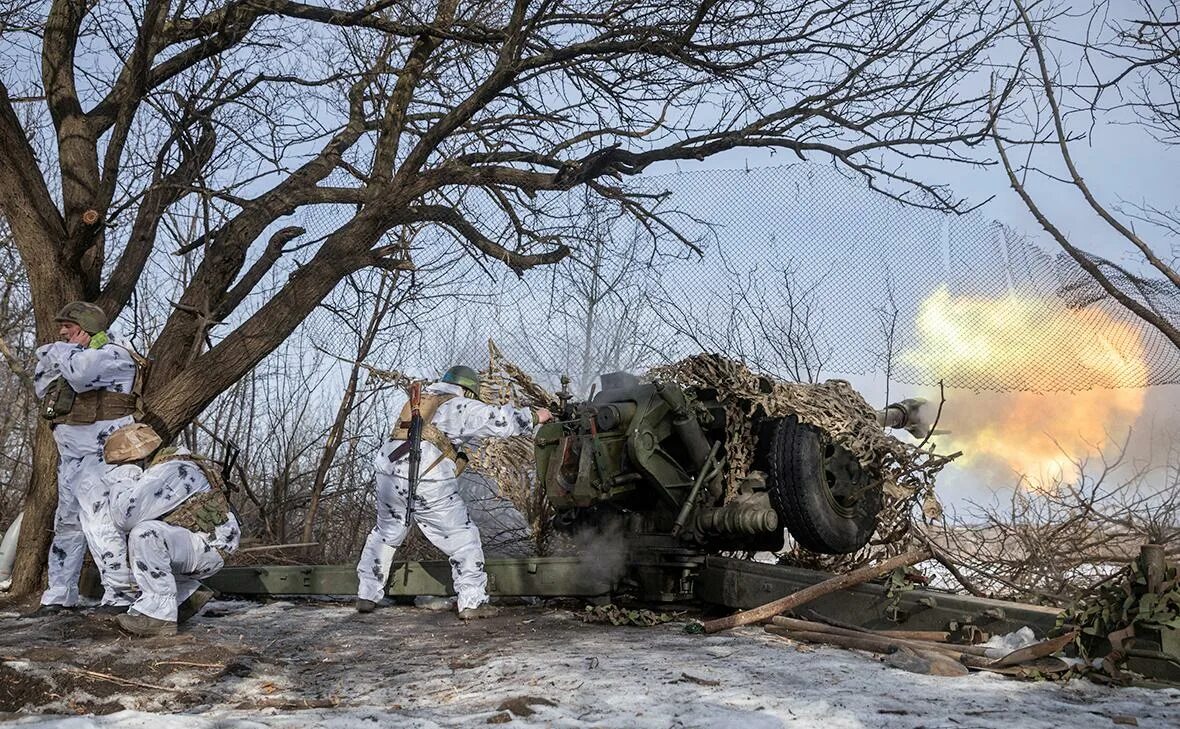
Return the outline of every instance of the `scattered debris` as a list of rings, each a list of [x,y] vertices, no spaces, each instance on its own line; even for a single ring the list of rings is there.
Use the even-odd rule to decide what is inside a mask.
[[[886,656],[885,663],[890,666],[918,674],[951,677],[965,675],[969,673],[967,668],[949,656],[941,655],[933,651],[926,651],[921,653],[901,645],[897,651]]]
[[[559,704],[551,700],[545,698],[532,696],[520,696],[504,700],[497,708],[498,711],[507,711],[516,716],[523,717],[529,717],[536,713],[532,706],[546,706],[555,707]]]
[[[272,697],[243,702],[236,706],[240,709],[262,709],[271,708],[286,711],[331,708],[337,708],[340,704],[339,700],[334,698],[314,699],[299,699]]]
[[[634,727],[638,729],[665,729],[670,726],[822,726],[838,729],[871,726],[892,729],[919,726],[1114,726],[1111,716],[1135,716],[1142,729],[1172,729],[1179,691],[1045,683],[1022,685],[1016,701],[1011,684],[977,672],[946,682],[888,670],[864,654],[798,642],[794,651],[761,630],[743,629],[705,637],[685,635],[677,624],[634,630],[584,623],[568,609],[506,607],[507,617],[490,632],[456,630],[453,615],[395,605],[380,611],[381,620],[356,621],[351,602],[216,602],[233,619],[197,617],[183,628],[191,640],[164,650],[100,632],[69,628],[97,621],[73,614],[38,623],[0,615],[0,654],[14,659],[0,662],[0,695],[25,723],[85,727],[176,729],[221,726],[323,729],[360,726],[447,726],[473,724]],[[66,671],[67,665],[165,686],[188,687],[191,693],[127,686]],[[527,718],[497,706],[520,695],[546,697],[559,705],[526,704],[535,714]],[[454,671],[450,662],[471,661],[486,654],[484,664]],[[165,661],[225,665],[226,671],[169,663]],[[880,713],[882,708],[908,711],[895,717]],[[258,710],[260,700],[285,708]],[[81,713],[114,716],[69,718]]]
[[[592,623],[607,623],[617,626],[627,625],[642,627],[648,627],[679,620],[683,613],[671,613],[663,612],[659,613],[646,609],[630,609],[611,604],[597,606],[587,606],[579,615],[583,622]]]
[[[721,681],[717,680],[707,679],[692,676],[686,673],[681,673],[681,680],[704,686],[715,687],[721,685]]]
[[[887,664],[907,671],[929,675],[954,676],[965,675],[969,669],[982,670],[1029,678],[1041,678],[1062,673],[1070,667],[1066,662],[1049,657],[1059,652],[1075,638],[1072,634],[1033,643],[993,658],[995,647],[955,644],[947,642],[901,638],[873,630],[839,627],[817,622],[778,616],[766,629],[769,633],[792,640],[819,643],[885,655]]]
[[[1180,570],[1164,561],[1160,545],[1144,545],[1139,558],[1111,577],[1095,592],[1079,601],[1059,617],[1056,632],[1072,635],[1078,655],[1084,662],[1073,667],[1072,674],[1085,675],[1098,673],[1116,682],[1125,683],[1131,679],[1125,672],[1126,662],[1132,651],[1146,650],[1160,654],[1164,659],[1180,664]]]

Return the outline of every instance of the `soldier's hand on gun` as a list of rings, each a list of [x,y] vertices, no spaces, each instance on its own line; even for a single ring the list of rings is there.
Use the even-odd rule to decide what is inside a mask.
[[[552,414],[550,410],[546,408],[539,408],[535,411],[537,423],[542,424],[552,420]]]

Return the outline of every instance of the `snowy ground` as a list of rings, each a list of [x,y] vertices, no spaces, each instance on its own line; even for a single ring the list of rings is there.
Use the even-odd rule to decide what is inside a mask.
[[[72,615],[41,622],[17,620],[14,613],[0,613],[0,721],[12,726],[226,729],[233,727],[439,727],[498,724],[520,727],[810,727],[841,728],[992,727],[1175,727],[1180,724],[1180,690],[1111,689],[1083,682],[1060,685],[1028,683],[982,674],[961,678],[928,677],[895,670],[864,654],[791,644],[752,627],[714,636],[688,635],[678,623],[647,629],[583,624],[568,608],[517,606],[490,620],[462,626],[452,613],[393,606],[369,615],[357,615],[346,602],[270,602],[217,602],[177,637],[130,640],[103,619]],[[295,709],[295,705],[330,705],[335,708]]]

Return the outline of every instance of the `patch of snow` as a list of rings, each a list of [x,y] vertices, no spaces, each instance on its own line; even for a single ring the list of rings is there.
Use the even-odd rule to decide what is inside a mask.
[[[982,645],[987,649],[986,654],[988,658],[1000,658],[1022,648],[1035,644],[1038,640],[1033,630],[1027,625],[1018,630],[1004,635],[994,635]]]
[[[101,699],[127,708],[104,716],[20,716],[7,726],[101,729],[350,729],[369,725],[430,729],[505,720],[512,727],[624,727],[643,729],[738,727],[752,729],[787,727],[838,729],[912,729],[916,727],[1002,727],[1006,729],[1111,726],[1114,717],[1134,717],[1143,729],[1172,729],[1180,712],[1180,690],[1115,689],[1088,683],[1026,683],[984,673],[950,679],[894,670],[868,654],[788,642],[752,627],[709,636],[686,634],[679,623],[643,628],[584,624],[569,611],[545,607],[504,608],[500,616],[464,625],[451,613],[394,606],[358,615],[348,602],[315,601],[255,603],[215,601],[207,615],[195,619],[173,643],[135,641],[110,633],[61,639],[81,630],[66,623],[44,623],[35,634],[17,622],[0,618],[0,656],[9,657],[3,665],[51,682],[76,661],[118,661],[103,671],[174,690],[162,691],[118,687]],[[145,667],[179,658],[180,650],[227,667],[221,671],[187,667],[167,675],[150,676]],[[336,707],[296,710],[259,707],[261,702],[316,702],[335,701]],[[25,709],[72,711],[66,698],[60,703]]]

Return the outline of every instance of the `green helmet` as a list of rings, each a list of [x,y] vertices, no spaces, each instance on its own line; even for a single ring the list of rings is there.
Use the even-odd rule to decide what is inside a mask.
[[[444,374],[441,379],[442,382],[453,384],[460,386],[469,392],[474,396],[479,397],[481,386],[479,375],[475,370],[469,367],[460,365],[449,368]]]
[[[67,304],[56,314],[55,321],[60,322],[71,322],[76,324],[89,334],[93,335],[105,330],[108,324],[105,312],[97,305],[82,301],[75,301]]]

